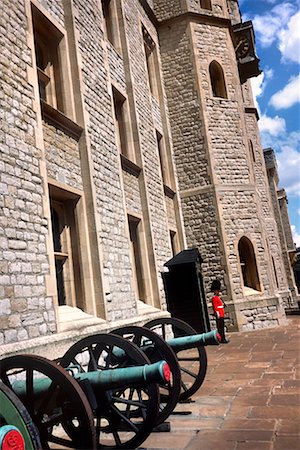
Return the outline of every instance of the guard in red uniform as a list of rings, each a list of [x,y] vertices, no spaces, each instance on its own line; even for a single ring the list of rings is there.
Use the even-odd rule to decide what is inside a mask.
[[[213,298],[212,299],[212,303],[216,319],[216,323],[218,331],[221,336],[221,342],[223,343],[227,343],[230,342],[226,339],[225,334],[225,326],[224,321],[225,313],[224,309],[226,305],[224,303],[220,297],[219,294],[220,294],[220,290],[221,284],[219,280],[214,280],[211,286],[211,290],[214,294]]]

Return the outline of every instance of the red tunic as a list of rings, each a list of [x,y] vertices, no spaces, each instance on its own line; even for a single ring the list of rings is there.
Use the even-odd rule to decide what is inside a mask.
[[[214,311],[218,318],[219,317],[224,317],[224,305],[221,299],[218,295],[214,295],[212,299],[212,303]]]

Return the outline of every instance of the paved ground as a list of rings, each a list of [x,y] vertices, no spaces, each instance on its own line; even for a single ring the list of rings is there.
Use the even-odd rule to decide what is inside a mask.
[[[219,450],[300,450],[300,316],[288,316],[288,326],[250,332],[232,334],[228,345],[207,348],[208,358],[208,372],[201,388],[193,398],[193,403],[179,405],[175,411],[184,413],[170,416],[171,433],[152,433],[143,445],[142,449]]]

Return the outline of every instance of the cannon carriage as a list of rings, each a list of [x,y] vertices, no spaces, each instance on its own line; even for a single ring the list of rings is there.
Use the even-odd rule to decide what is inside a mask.
[[[198,335],[183,322],[172,319],[164,319],[159,322],[151,322],[142,327],[125,327],[108,334],[99,334],[86,337],[75,343],[58,361],[50,361],[43,357],[30,355],[19,355],[2,359],[0,363],[0,377],[3,385],[23,407],[27,415],[28,431],[32,444],[28,448],[33,450],[57,448],[92,449],[107,448],[135,448],[141,445],[151,432],[164,422],[172,412],[178,401],[183,401],[188,398],[200,387],[205,377],[207,361],[204,345],[219,343],[218,334],[214,332]],[[31,429],[35,430],[31,436]]]

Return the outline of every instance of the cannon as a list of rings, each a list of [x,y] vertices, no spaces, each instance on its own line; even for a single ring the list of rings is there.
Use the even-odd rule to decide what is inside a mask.
[[[0,450],[10,449],[13,450],[42,450],[39,434],[27,410],[23,404],[13,391],[7,387],[4,383],[0,381]]]
[[[151,432],[156,424],[159,407],[159,392],[157,383],[149,383],[143,386],[135,386],[125,389],[106,390],[101,397],[101,407],[98,411],[97,438],[100,445],[115,448],[134,448],[140,445]],[[150,360],[135,344],[113,334],[96,334],[82,339],[72,346],[60,360],[60,365],[67,368],[76,365],[81,373],[86,373],[92,371],[106,371],[110,369],[116,369],[129,368],[146,364],[150,364]],[[122,359],[116,358],[114,354],[123,354]],[[161,377],[156,381],[163,384]]]
[[[112,333],[117,334],[132,342],[138,346],[152,363],[162,360],[165,360],[170,368],[171,375],[169,383],[158,383],[159,387],[160,400],[159,410],[156,421],[157,426],[164,422],[173,411],[178,402],[181,386],[181,377],[180,368],[175,354],[168,344],[157,334],[150,330],[142,327],[134,326],[125,326],[112,331]],[[121,365],[125,355],[122,354],[119,349],[113,353],[115,358]]]
[[[136,448],[147,438],[155,425],[159,404],[157,383],[169,382],[170,374],[167,364],[161,360],[152,365],[144,354],[133,344],[116,335],[97,335],[96,342],[99,358],[95,358],[91,338],[85,338],[85,342],[75,343],[58,363],[39,356],[27,355],[18,355],[1,360],[0,369],[0,378],[26,407],[37,429],[43,449],[52,448],[57,445],[67,448],[83,449],[112,448]],[[111,355],[116,348],[127,354],[126,365],[116,368]],[[79,347],[84,351],[78,352]]]
[[[200,387],[204,381],[207,369],[207,357],[205,345],[219,345],[221,338],[216,330],[207,333],[199,334],[188,324],[181,320],[176,318],[169,317],[165,318],[155,319],[145,324],[144,327],[149,329],[156,333],[165,340],[175,353],[177,358],[181,373],[181,389],[179,397],[179,401],[187,401]]]
[[[184,400],[190,396],[200,387],[205,376],[204,365],[199,363],[200,357],[206,362],[202,355],[206,356],[205,350],[199,348],[208,345],[218,345],[220,341],[220,337],[216,331],[196,335],[195,331],[182,321],[175,319],[168,319],[168,336],[162,333],[162,336],[147,328],[134,326],[126,326],[113,330],[113,334],[118,334],[135,343],[144,352],[152,363],[161,359],[166,360],[170,367],[172,376],[171,382],[166,386],[164,385],[160,386],[160,410],[157,419],[157,424],[162,423],[171,413],[179,400]],[[185,367],[182,362],[182,353],[186,350],[196,351],[196,356],[192,361],[197,364],[195,373]],[[122,354],[119,352],[113,356],[122,361]],[[183,372],[186,381],[182,382],[181,371]],[[182,366],[179,365],[177,354],[181,359]],[[186,371],[189,370],[188,374],[191,380],[187,380]],[[170,320],[172,325],[177,328],[170,328]],[[163,336],[168,340],[163,340]]]

